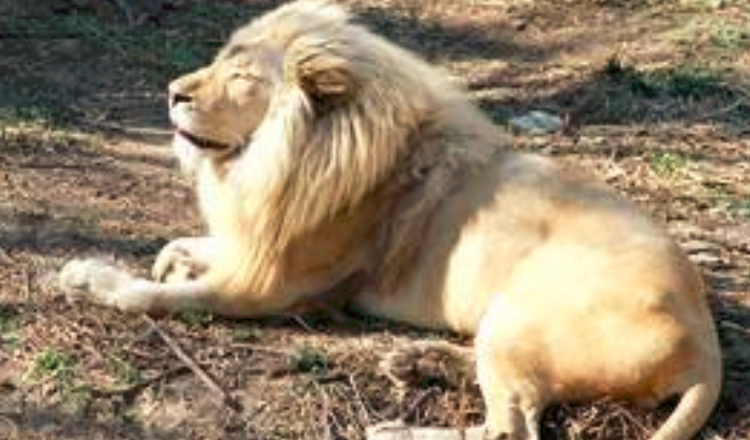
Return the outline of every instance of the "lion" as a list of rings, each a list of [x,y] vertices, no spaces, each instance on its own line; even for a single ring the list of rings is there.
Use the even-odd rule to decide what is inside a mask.
[[[199,207],[208,229],[206,237],[180,238],[168,244],[156,258],[150,280],[96,259],[74,259],[61,270],[60,283],[72,298],[84,298],[130,312],[166,312],[194,303],[223,316],[246,317],[300,312],[322,307],[347,305],[360,312],[431,329],[446,329],[473,337],[477,379],[486,407],[484,439],[538,439],[540,413],[553,402],[614,398],[651,406],[677,395],[679,404],[651,440],[688,440],[707,422],[720,394],[722,363],[717,335],[699,272],[659,225],[607,188],[554,164],[551,159],[512,151],[506,137],[445,74],[353,21],[344,7],[322,0],[298,0],[263,15],[236,31],[210,64],[169,84],[169,110],[174,129],[173,147],[183,167],[194,177]]]

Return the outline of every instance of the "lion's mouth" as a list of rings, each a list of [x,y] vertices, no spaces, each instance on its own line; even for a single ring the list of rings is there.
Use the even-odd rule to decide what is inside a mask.
[[[197,148],[203,150],[220,151],[224,151],[230,149],[233,147],[229,144],[219,142],[209,139],[201,137],[182,129],[175,128],[175,133],[185,139],[191,144]]]

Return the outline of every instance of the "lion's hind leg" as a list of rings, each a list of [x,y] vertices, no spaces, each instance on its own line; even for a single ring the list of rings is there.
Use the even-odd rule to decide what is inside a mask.
[[[481,321],[476,339],[476,375],[486,407],[485,430],[485,438],[495,440],[539,440],[539,426],[541,413],[549,402],[550,392],[543,370],[544,366],[544,359],[538,348],[544,346],[537,340],[536,325],[525,313],[515,313],[512,305],[507,303],[500,297],[496,297],[493,305]]]
[[[482,354],[483,349],[478,350],[477,376],[487,410],[485,422],[485,438],[493,440],[539,440],[540,415],[547,403],[547,397],[542,384],[513,362],[509,361],[507,354],[488,353]]]
[[[479,382],[488,411],[484,426],[465,428],[427,428],[409,427],[401,423],[388,423],[371,427],[368,431],[368,440],[388,440],[406,438],[440,440],[476,439],[487,440],[538,440],[539,417],[544,406],[543,397],[525,370],[519,369],[509,354],[513,354],[513,348],[493,338],[498,334],[490,333],[479,339],[476,348],[458,346],[446,342],[432,341],[408,344],[396,348],[384,358],[380,365],[383,372],[403,391],[409,386],[431,386],[435,384],[450,388],[457,387],[462,384]]]

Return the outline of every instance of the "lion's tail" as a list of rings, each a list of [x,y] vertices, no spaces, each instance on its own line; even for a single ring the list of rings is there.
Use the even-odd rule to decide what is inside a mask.
[[[720,357],[716,356],[717,360],[706,366],[702,373],[701,378],[686,389],[675,409],[669,417],[649,440],[688,440],[693,438],[710,417],[717,403],[720,394],[722,378],[722,367]]]

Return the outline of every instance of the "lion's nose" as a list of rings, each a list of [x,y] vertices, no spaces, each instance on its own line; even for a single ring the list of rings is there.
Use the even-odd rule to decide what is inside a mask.
[[[171,109],[180,103],[190,103],[192,100],[192,96],[182,93],[170,91],[169,98],[169,105]]]
[[[169,107],[172,108],[181,103],[188,103],[192,102],[192,88],[188,86],[192,83],[188,82],[187,84],[184,77],[171,82],[168,87],[169,101]]]
[[[174,80],[168,85],[169,103],[170,108],[171,108],[181,103],[193,103],[196,94],[204,83],[211,71],[209,66],[195,72],[185,75]]]

